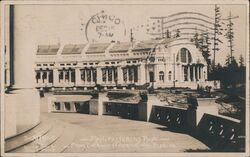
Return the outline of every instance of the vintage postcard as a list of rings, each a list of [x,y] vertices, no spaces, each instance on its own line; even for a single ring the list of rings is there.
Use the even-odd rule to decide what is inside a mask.
[[[249,8],[248,1],[208,1],[153,1],[149,0],[117,1],[112,0],[95,1],[22,1],[1,1],[1,107],[1,156],[226,156],[249,156]]]

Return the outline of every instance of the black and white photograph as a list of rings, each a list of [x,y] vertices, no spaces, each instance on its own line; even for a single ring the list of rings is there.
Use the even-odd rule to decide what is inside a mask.
[[[219,0],[189,1],[144,0],[122,1],[107,0],[91,1],[16,1],[1,1],[1,44],[1,143],[1,156],[78,156],[139,156],[193,156],[249,156],[249,22],[249,8],[248,1]]]

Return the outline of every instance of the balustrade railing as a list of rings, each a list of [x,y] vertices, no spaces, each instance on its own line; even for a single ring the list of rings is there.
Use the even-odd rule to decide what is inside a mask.
[[[234,120],[236,119],[229,118],[222,116],[217,116],[208,114],[204,114],[198,126],[198,129],[200,133],[199,136],[203,142],[207,144],[211,149],[221,151],[244,151],[245,139],[244,130],[242,126],[245,126],[238,120]]]
[[[177,108],[166,106],[152,106],[152,108],[150,118],[150,122],[151,122],[163,125],[170,129],[178,129],[185,130],[187,127],[187,110],[185,109]]]

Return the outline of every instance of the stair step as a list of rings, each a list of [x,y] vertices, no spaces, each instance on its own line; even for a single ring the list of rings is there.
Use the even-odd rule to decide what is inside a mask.
[[[75,138],[75,130],[77,130],[77,127],[74,125],[67,125],[65,129],[63,131],[62,136],[52,144],[39,152],[40,153],[60,153],[65,151],[63,150],[66,150],[74,140]]]
[[[14,137],[10,138],[6,140],[5,141],[5,152],[9,152],[14,150],[27,144],[33,141],[39,137],[45,134],[51,129],[52,125],[50,122],[43,121],[37,126],[28,131]]]
[[[33,141],[32,142],[25,145],[11,152],[16,153],[35,153],[40,151],[44,149],[52,144],[61,136],[62,136],[63,131],[65,128],[65,126],[61,123],[57,121],[54,121],[53,126],[47,133],[37,138]]]

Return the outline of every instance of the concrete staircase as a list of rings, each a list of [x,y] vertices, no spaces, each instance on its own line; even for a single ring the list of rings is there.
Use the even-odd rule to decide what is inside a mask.
[[[16,153],[35,153],[40,152],[47,153],[51,152],[58,153],[63,152],[73,141],[75,137],[74,131],[77,129],[75,125],[68,124],[63,122],[64,121],[55,120],[51,118],[42,118],[41,123],[35,127],[21,134],[11,138],[5,140],[5,152]]]

